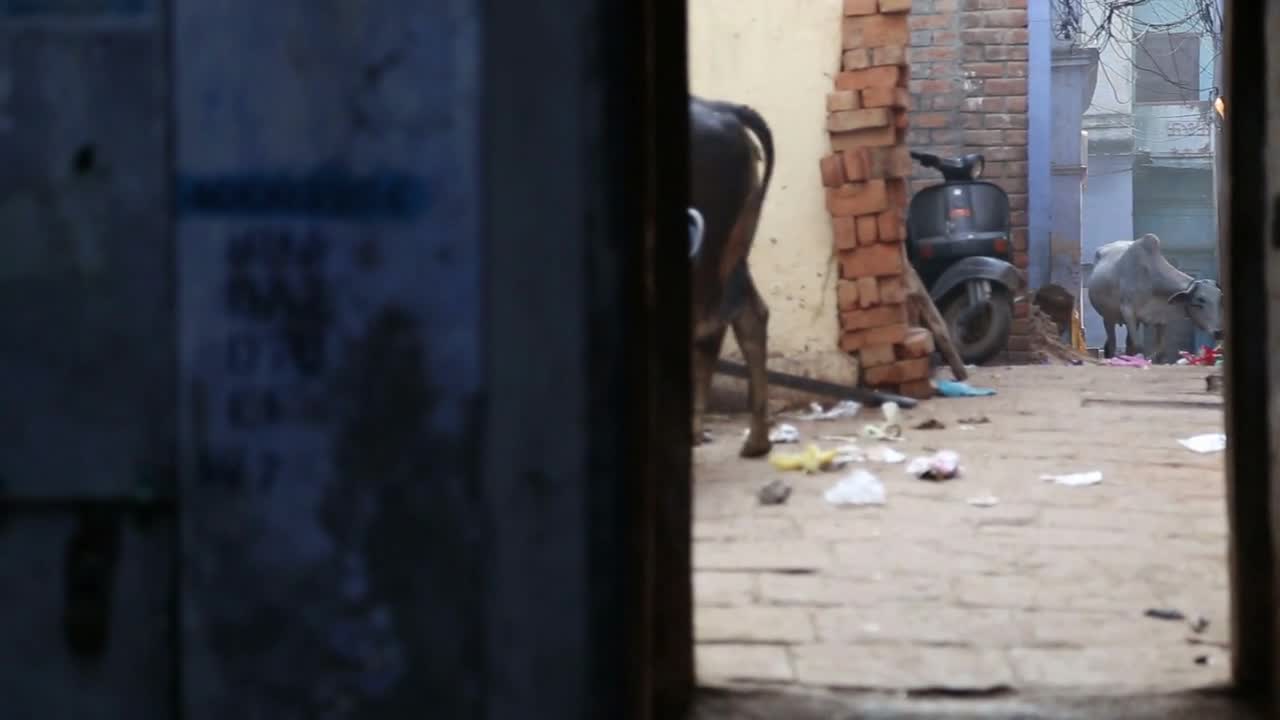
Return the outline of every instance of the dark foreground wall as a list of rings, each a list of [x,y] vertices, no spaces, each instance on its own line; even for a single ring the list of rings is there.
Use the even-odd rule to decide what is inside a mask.
[[[0,1],[0,424],[0,577],[6,611],[0,616],[0,689],[7,717],[62,718],[616,718],[659,685],[680,696],[692,670],[689,643],[654,641],[648,589],[654,573],[675,562],[670,602],[687,603],[687,558],[657,562],[640,516],[669,501],[683,518],[663,539],[687,550],[687,357],[669,351],[687,342],[684,250],[654,239],[683,229],[684,166],[665,167],[652,142],[661,114],[671,157],[683,159],[683,75],[658,98],[641,63],[656,34],[649,5],[567,0],[550,9],[475,0],[168,0]],[[682,35],[657,67],[683,66]],[[665,637],[687,635],[688,613],[676,612]],[[645,671],[664,652],[675,681]],[[660,434],[674,452],[646,452]],[[661,475],[673,484],[659,490],[641,480]]]

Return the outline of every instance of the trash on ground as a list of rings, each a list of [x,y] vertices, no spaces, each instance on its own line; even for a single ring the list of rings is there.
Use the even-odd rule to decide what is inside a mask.
[[[1198,665],[1204,665],[1206,666],[1211,664],[1211,657],[1207,655],[1200,655],[1195,658],[1194,662]]]
[[[840,442],[844,443],[855,444],[863,438],[857,436],[835,435],[823,435],[818,437],[819,440],[831,442]]]
[[[1186,619],[1184,614],[1180,610],[1165,608],[1150,608],[1145,611],[1144,615],[1150,618],[1169,621],[1180,621]]]
[[[901,425],[884,423],[886,424],[870,424],[863,427],[863,437],[867,439],[878,440],[901,441]]]
[[[1181,360],[1177,363],[1196,366],[1215,366],[1221,356],[1221,349],[1207,346],[1202,346],[1199,353],[1195,355],[1185,351],[1180,351]]]
[[[861,408],[861,403],[849,400],[844,400],[838,402],[829,409],[824,410],[819,403],[810,403],[811,412],[803,414],[789,416],[794,419],[805,421],[821,421],[853,417],[857,415]]]
[[[987,494],[969,498],[967,501],[970,505],[977,507],[993,507],[999,503],[999,498],[991,494]]]
[[[801,470],[808,474],[816,473],[829,467],[837,454],[836,450],[823,451],[816,444],[809,444],[803,452],[793,453],[774,453],[769,459],[771,464],[778,469],[785,471]]]
[[[886,496],[885,486],[874,474],[862,469],[856,469],[841,479],[824,493],[824,499],[829,503],[835,505],[884,505]]]
[[[1225,434],[1217,434],[1204,434],[1178,440],[1179,444],[1191,451],[1203,454],[1225,451],[1226,443],[1226,438]]]
[[[900,406],[895,402],[890,401],[883,404],[881,409],[885,422],[890,425],[898,424],[900,412]]]
[[[969,418],[963,418],[957,421],[959,424],[966,425],[971,425],[990,424],[990,420],[987,416],[983,415]]]
[[[777,444],[783,444],[798,443],[800,436],[798,429],[791,425],[786,423],[777,425],[771,429],[768,436],[770,441]]]
[[[881,445],[872,448],[867,452],[866,457],[870,461],[879,463],[892,464],[900,463],[906,460],[906,455],[890,447]]]
[[[1214,373],[1206,377],[1206,391],[1212,393],[1223,393],[1223,375]]]
[[[939,393],[945,397],[974,397],[991,396],[996,394],[995,389],[974,387],[964,382],[945,380],[937,380],[935,385]]]
[[[836,469],[852,464],[865,462],[868,456],[855,444],[847,444],[840,447],[836,448],[836,454],[830,464],[831,468]]]
[[[946,425],[942,422],[934,418],[930,418],[916,425],[915,425],[913,429],[920,430],[930,430],[945,429]]]
[[[1103,476],[1100,470],[1080,473],[1052,475],[1042,475],[1040,479],[1066,486],[1085,486],[1098,484],[1102,482]]]
[[[939,481],[951,479],[960,474],[959,457],[955,452],[948,450],[941,450],[930,456],[923,456],[912,459],[906,468],[906,472],[921,479]]]
[[[761,505],[780,505],[786,502],[791,493],[791,488],[787,483],[780,479],[775,479],[761,488],[756,495]]]
[[[1210,621],[1203,616],[1198,616],[1191,624],[1192,631],[1198,634],[1203,633],[1208,628]]]
[[[1127,367],[1148,368],[1152,365],[1151,361],[1141,354],[1136,355],[1118,355],[1105,361],[1105,365]]]

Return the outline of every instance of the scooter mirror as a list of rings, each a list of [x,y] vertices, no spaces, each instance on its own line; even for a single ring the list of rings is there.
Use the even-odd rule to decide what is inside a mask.
[[[984,159],[980,154],[971,156],[971,177],[974,179],[978,179],[982,176],[984,169]]]

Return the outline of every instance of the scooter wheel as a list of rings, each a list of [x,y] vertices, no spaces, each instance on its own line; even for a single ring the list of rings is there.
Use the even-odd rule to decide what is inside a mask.
[[[982,303],[983,307],[971,307],[967,293],[961,291],[948,298],[941,309],[941,313],[946,321],[954,344],[962,360],[967,364],[980,365],[992,359],[1007,346],[1013,319],[1013,309],[1011,299],[1001,290],[993,288],[990,298]]]

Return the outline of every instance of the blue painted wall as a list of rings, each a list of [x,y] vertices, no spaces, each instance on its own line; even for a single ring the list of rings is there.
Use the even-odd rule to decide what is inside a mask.
[[[1049,2],[1030,2],[1028,7],[1029,56],[1028,69],[1028,189],[1029,256],[1028,281],[1031,288],[1036,288],[1048,281],[1050,269],[1050,235],[1052,220],[1051,178],[1050,165],[1052,113],[1051,76],[1051,10]]]
[[[1096,155],[1090,157],[1084,199],[1084,209],[1082,259],[1086,283],[1097,249],[1106,243],[1134,238],[1132,155],[1124,154],[1112,155]],[[1106,338],[1101,319],[1086,298],[1083,317],[1087,342],[1090,347],[1101,347]],[[1117,341],[1122,343],[1126,333],[1122,328],[1117,328]]]

